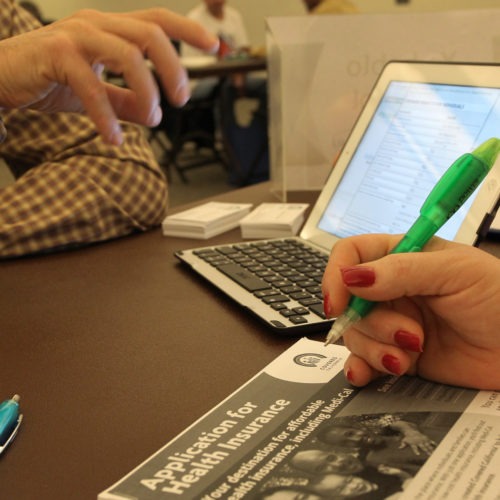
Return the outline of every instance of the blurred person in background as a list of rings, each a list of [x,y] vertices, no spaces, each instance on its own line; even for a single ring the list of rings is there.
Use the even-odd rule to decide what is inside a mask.
[[[253,76],[233,72],[229,77],[222,79],[209,77],[191,82],[193,102],[197,99],[218,98],[217,105],[214,110],[215,121],[221,129],[228,155],[230,167],[229,182],[233,185],[240,186],[267,180],[269,176],[268,141],[267,134],[267,78],[259,76]],[[242,14],[224,0],[202,0],[204,1],[186,14],[188,18],[198,22],[220,40],[218,55],[219,59],[244,58],[250,57],[251,50],[247,33]],[[204,56],[203,52],[181,43],[181,55],[186,58]],[[249,99],[245,106],[239,106],[250,111],[248,123],[242,124],[237,110],[238,104],[243,103],[242,99]]]
[[[226,4],[226,0],[203,0],[203,2],[188,12],[186,16],[190,19],[197,21],[210,32],[219,37],[220,41],[219,54],[220,57],[235,55],[241,52],[245,53],[249,48],[248,36],[241,13],[234,8]],[[199,50],[186,44],[182,44],[182,56],[194,56],[204,54]]]

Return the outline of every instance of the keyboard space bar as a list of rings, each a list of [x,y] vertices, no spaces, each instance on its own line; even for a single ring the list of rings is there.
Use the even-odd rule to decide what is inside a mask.
[[[237,264],[224,264],[216,267],[216,268],[250,292],[271,288],[269,284],[260,278],[256,277],[243,267]]]

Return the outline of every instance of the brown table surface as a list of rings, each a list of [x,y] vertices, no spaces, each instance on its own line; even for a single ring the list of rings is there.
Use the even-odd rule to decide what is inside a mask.
[[[177,249],[206,245],[206,241],[162,237],[160,229],[83,249],[40,257],[18,259],[0,263],[1,299],[0,400],[19,392],[24,420],[17,438],[0,459],[0,498],[11,500],[93,499],[245,382],[296,340],[274,335],[215,290],[177,262],[172,253]],[[260,203],[274,200],[269,190],[269,182],[217,196],[217,200]],[[239,230],[233,230],[208,242],[223,243],[241,240]],[[313,201],[315,193],[295,193],[291,201]],[[500,244],[487,241],[486,248],[499,255]]]

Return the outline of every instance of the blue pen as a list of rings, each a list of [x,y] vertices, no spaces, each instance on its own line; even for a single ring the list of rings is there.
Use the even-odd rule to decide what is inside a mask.
[[[429,195],[421,208],[419,217],[391,253],[419,252],[429,240],[463,204],[482,181],[494,164],[500,152],[500,138],[491,138],[483,143],[471,153],[467,153],[458,158],[448,169],[438,182]],[[369,313],[376,304],[371,301],[354,296],[353,295],[346,310],[335,321],[326,339],[326,345],[337,341],[350,328],[358,321]]]
[[[22,421],[23,416],[19,412],[19,404],[20,396],[16,394],[10,399],[0,403],[0,455],[12,441],[16,435]]]

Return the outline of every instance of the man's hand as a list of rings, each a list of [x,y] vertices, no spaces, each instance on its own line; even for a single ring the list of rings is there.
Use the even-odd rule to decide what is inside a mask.
[[[5,109],[28,108],[48,112],[87,112],[106,142],[119,145],[122,140],[118,118],[147,126],[156,126],[161,120],[160,96],[149,64],[153,64],[171,104],[181,107],[189,98],[188,78],[170,39],[182,40],[205,51],[216,51],[219,41],[195,22],[162,8],[157,8],[125,13],[104,13],[93,10],[83,10],[74,15],[39,29],[0,41],[0,107]],[[123,88],[101,81],[101,75],[104,68],[123,76],[128,88]]]

